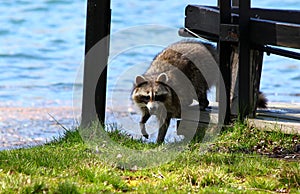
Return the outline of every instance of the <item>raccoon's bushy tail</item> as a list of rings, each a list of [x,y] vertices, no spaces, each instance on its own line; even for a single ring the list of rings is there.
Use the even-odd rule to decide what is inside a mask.
[[[257,103],[257,107],[260,108],[267,108],[267,103],[268,101],[264,94],[261,92],[259,92]]]

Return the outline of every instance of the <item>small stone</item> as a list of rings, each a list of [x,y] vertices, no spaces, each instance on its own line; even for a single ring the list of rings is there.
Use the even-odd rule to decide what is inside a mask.
[[[135,165],[129,170],[133,171],[137,171],[138,169],[139,168]]]

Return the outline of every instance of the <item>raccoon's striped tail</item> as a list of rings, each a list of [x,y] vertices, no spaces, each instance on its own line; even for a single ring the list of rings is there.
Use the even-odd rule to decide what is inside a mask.
[[[257,103],[257,107],[260,108],[267,108],[267,103],[268,101],[264,94],[261,92],[259,92]]]

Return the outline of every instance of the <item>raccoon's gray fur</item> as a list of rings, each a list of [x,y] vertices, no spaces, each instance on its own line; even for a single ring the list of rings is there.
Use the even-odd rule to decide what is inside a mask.
[[[156,115],[159,121],[159,131],[157,139],[157,143],[163,143],[171,118],[181,118],[181,109],[190,105],[193,101],[193,99],[197,99],[201,110],[203,110],[208,107],[207,92],[210,87],[215,84],[219,77],[218,70],[218,57],[216,48],[210,44],[193,41],[182,41],[170,45],[155,57],[147,71],[142,75],[136,77],[135,84],[132,93],[132,98],[143,113],[140,123],[140,128],[144,137],[149,138],[145,128],[145,124],[151,115]]]

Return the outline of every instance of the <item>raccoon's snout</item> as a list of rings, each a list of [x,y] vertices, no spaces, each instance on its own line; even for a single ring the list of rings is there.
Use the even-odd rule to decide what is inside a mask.
[[[157,113],[159,105],[158,106],[157,102],[153,102],[151,101],[149,102],[148,102],[146,106],[147,106],[148,109],[150,114],[153,115],[155,115]]]

